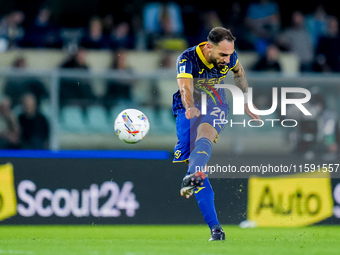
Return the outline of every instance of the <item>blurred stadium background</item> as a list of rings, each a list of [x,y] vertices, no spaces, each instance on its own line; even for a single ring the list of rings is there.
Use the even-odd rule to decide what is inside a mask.
[[[244,162],[261,164],[270,158],[273,162],[302,164],[317,159],[319,163],[338,163],[339,147],[340,44],[338,3],[334,1],[312,1],[289,4],[285,1],[247,0],[217,2],[209,5],[195,1],[154,1],[56,0],[14,0],[10,1],[0,0],[0,164],[0,219],[2,224],[128,224],[200,224],[202,220],[194,200],[186,201],[178,199],[178,188],[186,166],[172,166],[171,161],[173,147],[177,141],[174,118],[171,111],[172,95],[177,89],[175,65],[177,56],[185,49],[206,40],[206,36],[212,27],[223,26],[230,29],[237,38],[236,49],[246,72],[250,86],[254,88],[254,101],[259,109],[270,109],[272,87],[304,87],[312,93],[312,98],[306,107],[313,113],[313,117],[305,118],[294,107],[288,109],[287,116],[281,116],[279,109],[269,117],[275,119],[296,119],[300,124],[294,128],[283,128],[280,124],[258,128],[234,126],[226,128],[214,149],[213,162]],[[261,221],[254,204],[269,206],[272,210],[271,220],[260,223],[264,226],[282,226],[289,216],[294,226],[321,222],[329,224],[340,223],[340,185],[333,175],[319,179],[320,183],[304,181],[305,185],[280,183],[274,180],[249,186],[248,179],[213,180],[219,217],[223,224],[237,224],[247,219],[247,214]],[[144,112],[150,120],[151,129],[146,139],[135,145],[124,144],[114,135],[113,122],[118,113],[126,108],[136,108]],[[293,212],[287,210],[288,202],[279,205],[267,200],[256,200],[278,187],[273,194],[281,203],[280,194],[303,202],[304,209],[291,208]],[[164,177],[178,181],[170,182],[166,190],[162,184],[153,182],[154,190],[146,187],[151,175],[155,181]],[[119,204],[113,203],[110,211],[105,211],[104,206],[110,199],[117,191],[123,202]],[[97,207],[87,207],[88,200],[97,201]],[[230,73],[224,82],[234,84]],[[236,122],[244,117],[229,115]],[[255,195],[250,202],[249,189]],[[188,219],[187,211],[193,212]],[[139,172],[141,167],[146,176]],[[162,192],[154,194],[155,189]]]
[[[254,87],[256,105],[261,109],[270,108],[271,88],[289,86],[309,88],[315,96],[314,106],[323,104],[323,110],[337,117],[339,108],[337,97],[339,93],[338,82],[340,68],[339,51],[338,13],[334,12],[334,3],[327,1],[320,3],[314,0],[308,4],[286,5],[279,1],[236,1],[220,4],[218,8],[202,7],[194,2],[167,1],[163,2],[133,1],[118,4],[108,1],[87,1],[85,5],[77,1],[36,1],[28,3],[24,1],[1,1],[0,48],[1,52],[0,67],[0,92],[3,108],[9,105],[16,119],[24,112],[21,98],[26,93],[32,93],[37,101],[38,110],[47,118],[48,127],[42,127],[38,130],[27,130],[24,113],[18,122],[24,136],[13,130],[11,138],[3,137],[2,148],[52,149],[108,149],[125,148],[123,144],[113,137],[112,122],[119,111],[129,106],[145,111],[151,122],[150,136],[140,145],[148,148],[172,150],[175,140],[175,126],[171,111],[172,95],[177,89],[175,74],[176,59],[182,50],[205,40],[208,32],[213,26],[224,26],[230,28],[237,38],[236,47],[247,73],[250,86]],[[262,140],[261,146],[236,145],[231,136],[227,139],[228,151],[238,153],[255,152],[289,153],[298,146],[298,134],[287,135],[286,129],[277,127],[266,129],[242,129],[242,134],[252,136],[247,142],[255,144]],[[276,139],[268,143],[268,131],[275,133]],[[332,144],[330,151],[336,151],[334,141],[327,140]],[[323,144],[324,138],[320,133],[317,140]],[[6,129],[6,125],[2,125],[2,134]],[[229,76],[226,82],[233,83]],[[314,129],[312,124],[306,128]],[[19,125],[13,124],[12,130]]]

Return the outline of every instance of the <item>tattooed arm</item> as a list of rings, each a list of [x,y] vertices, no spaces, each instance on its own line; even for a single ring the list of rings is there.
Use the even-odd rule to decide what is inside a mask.
[[[236,66],[232,69],[233,78],[236,85],[238,87],[246,94],[245,98],[247,99],[248,85],[248,83],[245,72],[240,62],[237,62]],[[248,100],[245,103],[245,111],[249,117],[253,120],[258,120],[262,119],[257,115],[255,114],[250,111],[248,105]],[[257,109],[255,106],[253,107],[256,109]],[[260,120],[259,122],[259,124],[261,124]]]

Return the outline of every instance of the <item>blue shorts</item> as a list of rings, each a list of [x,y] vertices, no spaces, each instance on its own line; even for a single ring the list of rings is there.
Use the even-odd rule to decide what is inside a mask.
[[[178,141],[174,149],[174,156],[173,163],[188,162],[191,151],[194,150],[197,133],[197,129],[201,124],[206,123],[212,126],[217,132],[217,134],[220,134],[224,128],[226,124],[221,121],[227,118],[229,108],[227,102],[226,104],[215,106],[215,105],[207,107],[207,114],[188,120],[185,116],[185,111],[180,112],[176,117],[176,125]]]

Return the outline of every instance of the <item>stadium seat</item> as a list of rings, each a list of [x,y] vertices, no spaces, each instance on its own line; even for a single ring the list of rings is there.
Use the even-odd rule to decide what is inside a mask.
[[[43,115],[48,119],[52,118],[51,117],[52,112],[51,110],[51,106],[50,102],[49,102],[46,100],[42,100],[40,107],[40,110]]]
[[[88,126],[91,131],[106,133],[114,132],[113,131],[113,124],[112,126],[110,125],[108,120],[106,111],[104,107],[98,105],[96,106],[89,106],[87,109],[87,114]]]
[[[84,132],[88,130],[86,124],[85,119],[83,115],[82,109],[78,106],[66,106],[62,109],[61,114],[61,126],[65,131],[76,132]]]

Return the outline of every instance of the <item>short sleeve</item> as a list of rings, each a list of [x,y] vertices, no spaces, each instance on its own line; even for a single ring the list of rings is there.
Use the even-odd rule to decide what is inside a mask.
[[[187,58],[185,56],[181,55],[177,60],[177,78],[193,78],[192,71],[192,65],[191,61]]]

